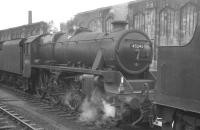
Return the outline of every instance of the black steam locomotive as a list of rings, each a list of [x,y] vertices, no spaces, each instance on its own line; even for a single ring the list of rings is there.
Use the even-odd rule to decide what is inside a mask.
[[[144,105],[150,103],[151,105],[151,97],[149,97],[149,93],[151,93],[154,85],[154,78],[149,71],[149,67],[152,59],[152,44],[147,35],[139,31],[128,30],[124,30],[125,24],[123,21],[113,22],[114,30],[112,33],[100,33],[92,32],[85,28],[80,28],[75,31],[71,37],[63,33],[36,35],[22,38],[12,38],[8,40],[1,41],[0,60],[0,75],[1,81],[12,83],[16,87],[36,95],[50,100],[52,103],[65,105],[69,110],[78,110],[85,98],[91,99],[94,95],[108,102],[120,110],[116,114],[122,119],[135,125],[137,123],[145,120],[145,115],[149,115],[150,111],[149,110],[150,105]],[[5,37],[10,35],[0,35]],[[134,112],[138,114],[130,114]]]

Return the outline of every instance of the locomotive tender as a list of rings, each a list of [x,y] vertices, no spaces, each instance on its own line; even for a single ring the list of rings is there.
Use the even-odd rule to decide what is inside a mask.
[[[146,102],[150,103],[151,102],[148,96],[149,89],[153,89],[154,83],[154,78],[149,71],[149,65],[151,64],[152,56],[152,44],[148,37],[143,33],[139,31],[128,30],[124,30],[126,23],[122,21],[113,22],[114,32],[110,33],[100,33],[92,32],[85,28],[80,28],[75,31],[70,39],[65,33],[48,34],[36,35],[24,38],[13,39],[6,41],[1,41],[0,59],[1,81],[12,83],[17,87],[41,97],[42,98],[47,98],[52,102],[56,104],[63,104],[72,110],[77,110],[83,101],[84,97],[89,97],[97,90],[104,95],[107,95],[103,98],[121,110],[118,115],[126,116],[127,121],[134,125],[144,119],[144,116],[149,114],[148,108],[142,107]],[[120,109],[125,108],[133,111],[125,111]],[[140,114],[130,114],[134,111]],[[129,107],[119,107],[125,105]]]

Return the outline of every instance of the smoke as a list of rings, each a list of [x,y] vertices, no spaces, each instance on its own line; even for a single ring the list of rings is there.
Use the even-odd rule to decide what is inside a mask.
[[[88,98],[85,98],[85,99],[81,107],[82,114],[81,112],[79,120],[85,122],[93,122],[97,119],[98,115],[98,111],[96,106],[95,108],[95,105],[90,102],[89,102]]]
[[[101,117],[102,112],[103,108],[102,110],[103,107],[101,99],[102,97],[102,93],[96,89],[94,90],[93,91],[91,96],[87,96],[81,106],[81,112],[79,120],[81,121],[88,122],[95,122],[95,121],[100,119]]]
[[[104,100],[102,100],[103,104],[103,109],[104,107],[103,111],[104,111],[103,119],[109,118],[110,117],[114,118],[115,116],[116,108],[108,103]]]
[[[103,124],[108,120],[115,117],[116,109],[116,108],[104,100],[102,93],[98,91],[93,91],[93,92],[90,98],[89,97],[85,98],[85,99],[82,105],[81,106],[81,113],[79,119],[80,121],[87,122],[92,122],[96,124]]]

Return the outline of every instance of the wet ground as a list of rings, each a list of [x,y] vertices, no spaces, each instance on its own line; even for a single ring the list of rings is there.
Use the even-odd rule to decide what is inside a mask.
[[[30,120],[34,122],[41,127],[45,128],[47,130],[159,130],[158,128],[154,128],[142,127],[131,128],[127,126],[120,126],[123,128],[97,128],[96,126],[92,125],[90,125],[80,122],[75,118],[64,118],[61,116],[59,116],[53,112],[46,111],[43,109],[42,109],[37,105],[23,99],[23,98],[16,95],[11,91],[4,88],[1,88],[2,85],[0,85],[0,101],[1,101],[9,106],[17,112],[25,117],[25,118]]]

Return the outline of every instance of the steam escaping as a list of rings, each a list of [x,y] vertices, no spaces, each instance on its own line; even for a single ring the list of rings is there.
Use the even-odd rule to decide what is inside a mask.
[[[108,97],[107,98],[106,92],[104,89],[104,83],[101,78],[102,77],[95,77],[94,80],[94,86],[90,93],[88,93],[80,108],[81,108],[81,113],[79,119],[79,121],[81,121],[91,124],[89,123],[94,123],[95,125],[102,126],[108,124],[115,116],[115,107],[110,104],[110,103],[106,101]]]
[[[98,112],[96,107],[92,103],[88,101],[88,97],[87,99],[86,97],[81,107],[82,114],[81,112],[79,120],[85,122],[92,122],[96,120],[98,116]]]
[[[114,118],[115,116],[116,108],[108,103],[104,100],[102,100],[103,104],[103,109],[104,107],[103,111],[104,111],[103,119],[109,118],[110,117]]]
[[[90,98],[87,97],[84,101],[81,107],[81,113],[79,118],[79,122],[80,121],[88,123],[93,123],[97,125],[104,125],[110,121],[111,121],[111,119],[115,117],[116,112],[116,108],[104,100],[102,96],[98,91],[94,91]]]

